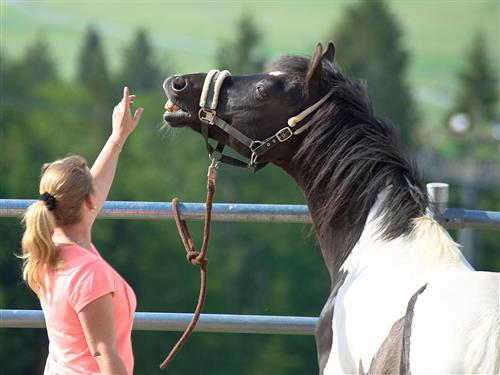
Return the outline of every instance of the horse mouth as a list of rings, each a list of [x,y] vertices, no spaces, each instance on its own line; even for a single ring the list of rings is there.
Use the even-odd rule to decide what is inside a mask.
[[[166,111],[163,116],[164,121],[168,123],[171,127],[181,127],[193,122],[193,116],[189,113],[180,107],[179,105],[172,101],[169,97],[165,106]]]

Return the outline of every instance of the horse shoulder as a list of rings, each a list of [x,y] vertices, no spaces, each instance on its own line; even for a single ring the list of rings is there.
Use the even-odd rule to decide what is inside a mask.
[[[410,374],[409,362],[410,339],[411,335],[414,311],[415,305],[419,296],[426,288],[427,284],[419,289],[410,299],[408,303],[405,315],[394,323],[388,335],[385,339],[377,352],[371,362],[368,374]]]

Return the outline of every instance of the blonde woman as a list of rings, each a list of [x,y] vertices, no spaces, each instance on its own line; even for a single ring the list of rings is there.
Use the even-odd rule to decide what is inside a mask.
[[[23,259],[23,278],[39,298],[45,318],[49,340],[49,351],[44,374],[132,374],[134,362],[131,341],[131,332],[136,303],[134,292],[121,276],[101,257],[91,240],[91,229],[97,215],[105,201],[111,186],[122,147],[139,122],[143,109],[139,107],[132,116],[130,108],[135,98],[125,86],[122,100],[114,109],[112,117],[112,133],[90,170],[81,156],[70,156],[44,165],[40,182],[40,199],[29,207],[24,217],[25,231],[22,239]]]

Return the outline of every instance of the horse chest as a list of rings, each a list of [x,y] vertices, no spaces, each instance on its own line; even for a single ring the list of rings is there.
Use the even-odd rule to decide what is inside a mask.
[[[429,262],[426,258],[412,256],[416,250],[410,246],[410,250],[406,250],[401,241],[387,243],[379,248],[367,248],[360,244],[353,250],[352,255],[346,261],[343,268],[348,274],[336,297],[332,325],[333,337],[331,350],[325,373],[357,373],[361,370],[368,371],[373,358],[396,321],[404,316],[409,299],[421,287],[437,272],[448,267],[440,262]]]

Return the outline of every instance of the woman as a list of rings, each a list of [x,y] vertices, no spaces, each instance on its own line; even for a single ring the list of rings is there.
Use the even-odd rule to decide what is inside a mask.
[[[81,156],[70,156],[43,166],[40,184],[40,200],[30,206],[24,217],[25,231],[22,239],[23,259],[23,278],[39,298],[45,318],[49,340],[49,351],[44,374],[131,374],[133,370],[133,356],[131,342],[131,332],[136,303],[134,292],[112,267],[105,262],[93,245],[91,239],[91,228],[106,199],[112,183],[121,149],[127,138],[139,122],[143,109],[139,108],[132,117],[129,107],[135,98],[125,86],[122,100],[114,109],[112,119],[112,133],[90,170]]]

